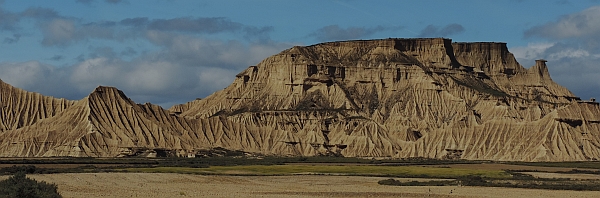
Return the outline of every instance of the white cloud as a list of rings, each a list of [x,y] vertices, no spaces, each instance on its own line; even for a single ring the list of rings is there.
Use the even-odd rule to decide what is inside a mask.
[[[23,88],[32,88],[38,83],[42,81],[46,78],[46,74],[50,72],[53,68],[50,66],[44,65],[37,61],[28,61],[30,62],[16,63],[8,63],[0,64],[0,78],[6,82],[10,82],[13,86],[17,86]]]
[[[558,61],[562,59],[569,58],[582,58],[598,56],[599,55],[594,55],[587,50],[580,48],[574,48],[573,46],[567,45],[560,43],[555,43],[543,42],[541,43],[531,43],[526,46],[521,47],[517,47],[511,48],[511,51],[518,60],[523,60],[528,62],[537,59],[545,59],[549,61]]]
[[[183,103],[199,97],[204,97],[231,84],[235,75],[250,65],[255,65],[265,58],[291,46],[291,44],[274,42],[245,44],[238,41],[225,42],[217,40],[208,40],[196,37],[176,35],[164,35],[153,38],[163,47],[159,51],[140,54],[128,60],[124,60],[116,56],[108,56],[101,53],[95,53],[73,65],[60,67],[40,63],[36,61],[20,63],[8,63],[0,64],[0,79],[15,86],[26,90],[39,92],[43,94],[72,99],[80,99],[86,96],[98,86],[113,86],[122,90],[131,98],[138,103],[151,102],[167,108],[176,103]],[[113,49],[104,49],[110,51]]]
[[[172,62],[176,62],[182,65],[193,67],[216,67],[240,70],[250,65],[255,65],[263,59],[269,56],[277,53],[294,45],[290,43],[267,42],[251,43],[247,44],[241,41],[232,40],[228,41],[215,40],[211,40],[199,37],[154,31],[148,31],[147,36],[149,41],[165,49],[156,55],[159,59]]]
[[[532,60],[542,58],[540,57],[544,52],[544,51],[553,46],[554,46],[555,43],[542,42],[543,43],[530,43],[526,46],[520,47],[515,47],[510,49],[510,51],[514,54],[515,58],[519,59],[523,59]]]
[[[99,21],[85,22],[80,18],[63,16],[52,9],[38,8],[31,8],[19,13],[5,13],[0,7],[0,16],[9,16],[0,19],[0,29],[10,31],[19,27],[21,19],[30,19],[42,34],[41,45],[50,48],[58,46],[65,49],[73,47],[84,50],[75,59],[66,54],[58,54],[46,60],[62,65],[49,65],[36,61],[16,63],[0,63],[0,79],[17,87],[51,96],[73,99],[82,99],[100,85],[117,87],[137,102],[150,102],[160,104],[167,108],[174,103],[183,103],[198,97],[203,97],[227,86],[232,82],[235,75],[250,65],[255,65],[265,58],[292,46],[292,44],[270,41],[269,34],[275,29],[269,26],[261,27],[246,25],[224,18],[207,18],[197,17],[162,19],[134,18],[117,21]],[[232,40],[217,39],[219,34],[236,34],[240,39]],[[3,42],[17,44],[18,36],[14,38],[5,38]],[[85,4],[93,1],[77,1]],[[74,60],[70,64],[66,60]]]
[[[78,90],[83,92],[88,91],[92,91],[96,87],[100,85],[112,86],[116,86],[121,84],[124,79],[127,72],[126,67],[122,67],[117,63],[108,59],[108,58],[101,57],[86,60],[72,67],[72,73],[70,77],[70,82],[72,82],[74,87]]]
[[[556,82],[566,87],[576,95],[583,99],[587,99],[593,97],[597,98],[600,97],[600,90],[597,88],[600,87],[600,81],[597,80],[600,78],[600,67],[598,67],[599,58],[594,58],[591,56],[583,58],[565,58],[554,61],[548,62],[548,66],[552,77]]]
[[[177,79],[179,78],[178,74],[181,69],[177,66],[167,62],[142,62],[137,65],[133,70],[131,70],[126,79],[127,87],[129,87],[143,90],[143,92],[148,92],[153,93],[164,91],[175,86],[179,83]]]
[[[44,26],[42,30],[44,34],[44,38],[41,44],[48,45],[54,45],[58,44],[65,43],[74,39],[75,33],[75,26],[73,21],[64,19],[54,19]]]
[[[577,95],[583,98],[596,97],[600,97],[600,91],[598,88],[600,85],[600,68],[598,63],[600,63],[600,6],[593,6],[579,12],[563,16],[556,21],[533,27],[524,32],[525,37],[536,37],[545,38],[551,41],[540,45],[533,44],[526,47],[520,47],[512,48],[519,61],[530,60],[534,57],[544,58],[549,60],[548,65],[552,78],[558,83],[566,87]]]
[[[83,59],[79,62],[71,66],[59,67],[33,62],[9,64],[0,64],[0,78],[6,82],[29,91],[35,91],[50,95],[72,99],[80,99],[91,93],[96,86],[114,86],[124,91],[130,98],[139,103],[150,102],[161,105],[167,108],[176,103],[183,103],[199,97],[205,97],[213,92],[224,88],[233,82],[234,76],[242,70],[251,65],[255,65],[268,56],[276,53],[290,46],[290,44],[273,42],[245,44],[237,41],[224,42],[216,40],[209,40],[188,36],[179,36],[175,35],[163,38],[156,42],[164,46],[161,51],[142,54],[130,60],[124,60],[118,57],[98,55]]]
[[[559,42],[549,43],[551,42],[545,42],[541,43],[531,43],[526,46],[518,47],[514,47],[510,49],[520,63],[527,65],[531,65],[535,59],[546,59],[552,79],[559,84],[566,87],[576,95],[583,98],[600,97],[600,91],[596,88],[600,86],[600,81],[596,80],[600,78],[600,68],[598,64],[600,61],[600,54],[594,54],[592,50],[580,47],[580,44],[574,43],[567,44]]]
[[[55,67],[51,65],[44,64],[37,61],[27,61],[29,62],[13,63],[0,63],[0,79],[16,87],[29,91],[41,93],[45,95],[68,98],[71,99],[80,99],[80,97],[70,97],[76,95],[77,90],[74,90],[68,81],[68,77],[70,72],[68,69]]]
[[[582,49],[578,49],[566,48],[568,49],[564,49],[561,51],[549,54],[547,60],[552,61],[561,60],[559,59],[568,58],[584,58],[590,56],[590,53],[587,51]]]
[[[537,36],[556,39],[575,38],[587,38],[592,37],[598,39],[600,35],[600,6],[594,6],[577,13],[572,14],[561,17],[559,20],[542,25],[534,27],[524,32],[526,37],[533,36]]]
[[[206,86],[205,89],[211,89],[211,86],[216,87],[220,87],[224,88],[233,82],[233,80],[235,76],[240,71],[230,70],[229,70],[221,68],[211,67],[213,68],[207,68],[201,69],[201,70],[198,74],[199,84],[202,86]]]

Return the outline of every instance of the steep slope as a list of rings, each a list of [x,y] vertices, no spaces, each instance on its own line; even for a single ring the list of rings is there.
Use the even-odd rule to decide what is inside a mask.
[[[573,112],[582,120],[592,120],[586,123],[594,123],[596,119],[589,116],[600,114],[593,102],[584,107],[581,101],[565,88],[553,82],[548,73],[545,60],[538,60],[533,67],[526,69],[519,64],[508,50],[505,43],[452,43],[450,39],[435,38],[431,39],[392,39],[325,43],[304,47],[294,47],[270,57],[238,74],[232,85],[204,99],[195,101],[176,111],[189,118],[204,118],[216,116],[225,116],[230,120],[250,126],[273,126],[301,137],[294,145],[305,155],[336,153],[347,156],[414,157],[477,159],[494,160],[549,161],[598,159],[598,141],[590,140],[584,144],[580,141],[582,132],[577,127],[561,121],[557,111],[582,106],[587,114]],[[585,132],[597,137],[599,130],[590,125]]]
[[[210,149],[216,147],[222,147],[253,152],[268,153],[282,155],[294,155],[298,153],[292,149],[286,148],[285,140],[291,138],[281,131],[270,128],[259,129],[251,127],[246,127],[221,118],[216,118],[193,120],[182,118],[153,104],[136,104],[124,95],[121,91],[111,87],[98,87],[88,97],[76,102],[72,106],[50,118],[42,119],[35,123],[18,129],[6,131],[0,135],[0,156],[7,157],[38,157],[61,156],[86,157],[109,157],[144,154],[151,155],[157,152],[166,152],[170,155],[186,155],[200,149]]]
[[[18,88],[16,88],[0,80],[0,134],[4,131],[19,128],[30,125],[41,119],[51,117],[62,111],[73,104],[75,102],[72,101],[45,96],[38,93],[28,92]]]
[[[596,101],[582,101],[565,88],[552,81],[545,60],[539,60],[529,69],[522,67],[508,50],[505,43],[453,43],[450,39],[427,38],[423,39],[392,39],[334,42],[302,47],[297,46],[267,58],[260,63],[241,72],[230,86],[205,98],[174,106],[167,111],[153,104],[136,104],[115,87],[98,87],[87,97],[78,101],[57,99],[23,91],[1,82],[2,126],[0,133],[0,156],[23,157],[56,156],[91,156],[95,157],[173,155],[186,155],[217,147],[273,155],[323,155],[402,158],[417,157],[448,159],[531,161],[555,161],[596,160],[600,158],[600,108]]]

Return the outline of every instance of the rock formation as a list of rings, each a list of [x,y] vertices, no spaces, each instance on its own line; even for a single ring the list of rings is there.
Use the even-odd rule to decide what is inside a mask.
[[[44,96],[38,93],[28,92],[18,88],[15,88],[8,84],[0,80],[0,133],[3,131],[16,129],[25,126],[30,125],[41,119],[52,117],[69,107],[75,102],[63,99],[57,99],[52,97]]]
[[[538,60],[529,70],[522,67],[508,50],[505,43],[453,43],[450,39],[429,38],[425,39],[392,39],[334,42],[302,47],[297,46],[270,57],[238,74],[230,86],[205,98],[174,106],[167,111],[153,104],[136,104],[115,88],[99,87],[87,97],[78,101],[61,100],[30,93],[1,84],[2,126],[0,133],[0,156],[126,156],[144,153],[183,155],[195,154],[200,150],[222,147],[227,149],[271,155],[329,155],[359,157],[385,157],[398,158],[419,157],[447,159],[535,161],[597,160],[600,156],[600,109],[597,102],[582,101],[565,88],[553,82],[548,72],[545,60]]]

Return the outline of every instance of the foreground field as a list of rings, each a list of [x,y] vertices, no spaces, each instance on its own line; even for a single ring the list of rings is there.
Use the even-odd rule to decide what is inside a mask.
[[[146,159],[142,158],[120,159],[98,159],[92,158],[74,159],[35,158],[31,159],[0,159],[0,176],[0,180],[20,171],[26,172],[32,178],[57,184],[60,192],[66,197],[425,197],[597,197],[600,191],[599,162],[534,163],[520,164],[462,161],[445,161],[425,159],[391,160],[384,161],[352,158],[267,158],[262,159],[231,157],[190,159],[176,158]]]
[[[68,174],[55,174],[29,175],[29,177],[39,180],[56,183],[61,194],[65,197],[85,197],[89,198],[100,197],[264,197],[268,198],[283,197],[546,197],[597,197],[599,192],[587,191],[567,191],[503,188],[440,186],[388,186],[376,184],[382,177],[301,175],[291,176],[234,176],[200,175],[165,173],[70,173]],[[428,179],[417,179],[401,178],[398,180],[414,180],[423,181]],[[3,175],[0,179],[7,178]]]

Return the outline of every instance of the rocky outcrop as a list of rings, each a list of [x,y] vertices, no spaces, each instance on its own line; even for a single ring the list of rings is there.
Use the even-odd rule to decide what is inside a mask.
[[[533,161],[594,160],[600,158],[600,110],[597,103],[581,101],[565,88],[553,82],[548,72],[545,60],[539,60],[529,69],[522,67],[508,50],[505,43],[453,43],[450,39],[433,38],[429,39],[392,39],[334,42],[290,48],[240,72],[230,86],[205,98],[174,106],[169,111],[151,104],[136,104],[115,88],[100,87],[83,100],[72,102],[48,116],[0,132],[0,156],[124,156],[152,152],[168,152],[178,155],[194,154],[201,150],[216,148],[274,155],[328,155],[362,157],[387,157],[396,158],[419,157],[450,159]]]

